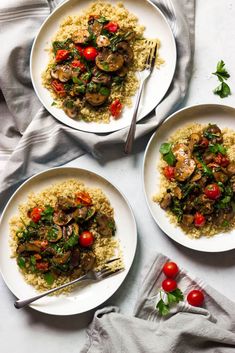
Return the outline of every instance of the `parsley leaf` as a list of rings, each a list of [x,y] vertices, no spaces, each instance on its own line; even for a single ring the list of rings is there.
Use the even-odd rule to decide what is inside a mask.
[[[162,299],[157,303],[156,307],[158,310],[160,315],[164,316],[168,314],[170,309],[168,304],[165,304],[163,300]]]
[[[213,73],[213,75],[216,75],[218,77],[219,81],[224,82],[222,81],[227,80],[230,76],[225,67],[225,64],[223,60],[220,60],[217,64],[216,72]]]
[[[223,81],[220,85],[215,88],[213,92],[215,93],[213,94],[216,94],[220,96],[220,98],[224,98],[229,96],[231,93],[230,87],[224,82]]]

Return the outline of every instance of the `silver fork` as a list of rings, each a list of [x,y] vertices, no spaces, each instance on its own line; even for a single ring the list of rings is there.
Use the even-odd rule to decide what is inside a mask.
[[[125,145],[124,149],[124,153],[129,154],[132,150],[136,127],[136,123],[139,105],[144,85],[144,84],[149,77],[153,71],[155,64],[156,57],[158,45],[157,46],[157,42],[154,47],[151,48],[149,54],[146,59],[145,64],[145,69],[139,73],[140,75],[140,86],[138,91],[136,100],[134,108],[134,111],[129,131]]]
[[[74,280],[57,287],[30,298],[18,300],[16,300],[14,304],[15,308],[19,309],[24,307],[37,300],[52,293],[69,286],[85,280],[90,280],[99,281],[108,277],[115,274],[119,273],[125,269],[123,268],[119,268],[115,270],[113,270],[107,266],[112,262],[119,261],[119,257],[114,259],[108,260],[103,268],[99,271],[90,270],[84,275]]]

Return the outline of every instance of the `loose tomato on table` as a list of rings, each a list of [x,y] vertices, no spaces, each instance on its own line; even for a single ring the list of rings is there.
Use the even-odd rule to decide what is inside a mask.
[[[117,99],[113,101],[109,107],[109,109],[111,113],[114,118],[118,118],[120,116],[122,109],[122,104],[119,99]]]
[[[51,85],[53,89],[55,92],[56,93],[61,97],[62,97],[66,96],[66,92],[64,86],[64,84],[56,80],[53,80],[51,83]]]
[[[210,184],[205,187],[204,192],[207,197],[212,200],[217,200],[221,195],[221,191],[218,185],[219,184],[214,183],[212,184]]]
[[[201,227],[205,225],[206,219],[204,215],[199,212],[196,212],[195,216],[194,217],[194,223],[195,227]]]
[[[36,207],[32,209],[29,214],[30,217],[34,223],[38,223],[41,218],[41,215],[43,211],[43,209],[38,207]]]
[[[92,233],[88,231],[84,231],[80,234],[79,239],[79,244],[83,247],[90,247],[94,242],[94,237]]]
[[[106,24],[103,28],[112,33],[118,32],[116,31],[119,29],[119,25],[115,22],[110,22]]]
[[[173,180],[175,177],[175,167],[169,166],[167,166],[163,168],[163,173],[165,177],[169,180]]]
[[[98,54],[98,52],[96,48],[94,47],[86,47],[83,51],[83,56],[84,56],[86,60],[90,61],[94,61],[96,57]]]
[[[177,286],[177,282],[174,279],[168,278],[164,280],[163,279],[162,286],[163,290],[166,292],[174,292],[172,291],[176,290]]]
[[[58,51],[57,49],[56,56],[56,61],[62,61],[68,59],[68,58],[70,54],[70,52],[68,50],[60,49]]]
[[[202,305],[204,301],[204,295],[202,291],[200,290],[193,290],[189,292],[187,296],[187,300],[190,305],[198,307],[198,306],[202,306]]]
[[[79,60],[74,60],[71,62],[71,66],[74,68],[80,68],[82,72],[86,71],[86,68],[84,64]]]
[[[176,263],[174,262],[168,261],[170,262],[165,263],[165,265],[163,267],[163,271],[166,276],[166,277],[171,278],[175,278],[179,272],[179,269]]]
[[[90,205],[92,202],[92,200],[89,194],[85,192],[78,192],[76,195],[76,200],[79,204]]]

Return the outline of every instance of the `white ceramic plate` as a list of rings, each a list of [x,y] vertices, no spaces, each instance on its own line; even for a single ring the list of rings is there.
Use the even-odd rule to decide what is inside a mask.
[[[157,193],[160,187],[160,174],[157,168],[160,158],[160,154],[159,150],[161,143],[165,142],[177,129],[192,122],[204,124],[215,123],[221,128],[229,127],[235,131],[235,110],[234,108],[222,105],[210,104],[206,104],[204,105],[198,105],[183,109],[170,116],[166,122],[154,133],[146,149],[143,170],[143,180],[146,199],[151,213],[153,217],[162,230],[171,238],[175,241],[189,248],[200,251],[213,252],[220,252],[230,250],[235,248],[235,229],[231,232],[216,235],[212,238],[208,238],[204,236],[198,239],[191,239],[178,227],[170,223],[165,211],[156,203],[152,201],[153,195]]]
[[[89,132],[105,133],[121,129],[129,125],[133,114],[133,108],[125,108],[119,120],[112,120],[109,124],[87,123],[80,121],[76,121],[68,117],[62,110],[50,105],[54,102],[49,91],[42,86],[42,82],[41,75],[47,66],[49,58],[48,53],[45,49],[50,47],[52,39],[57,31],[62,20],[69,15],[79,14],[80,11],[88,6],[93,1],[87,0],[68,0],[56,9],[43,24],[33,44],[30,61],[30,65],[31,77],[35,91],[45,108],[57,119],[63,123],[73,128]],[[159,38],[161,42],[160,55],[165,61],[160,70],[155,69],[145,88],[140,106],[139,115],[138,120],[147,115],[161,101],[170,85],[174,74],[176,62],[176,49],[174,37],[168,24],[165,18],[159,9],[147,0],[125,0],[124,4],[126,8],[140,19],[140,23],[146,27],[144,34],[146,38]],[[110,3],[115,3],[120,0],[111,0]],[[133,96],[133,106],[135,98]]]
[[[106,301],[119,287],[125,278],[130,268],[134,258],[137,241],[137,236],[136,225],[133,213],[128,202],[118,189],[112,185],[109,181],[98,175],[90,171],[77,168],[64,167],[51,169],[34,176],[27,181],[17,190],[9,201],[2,215],[0,227],[0,269],[5,282],[14,295],[20,299],[30,297],[37,293],[33,287],[25,282],[23,277],[19,270],[15,259],[11,257],[11,250],[9,244],[9,239],[10,235],[9,228],[9,219],[18,213],[18,205],[23,202],[27,202],[27,196],[31,191],[38,192],[51,185],[69,178],[76,178],[84,182],[87,186],[101,188],[110,201],[115,213],[115,219],[117,227],[117,231],[115,237],[119,239],[124,258],[125,270],[118,274],[102,281],[80,286],[78,284],[70,294],[57,296],[45,297],[30,305],[34,309],[48,314],[61,315],[69,315],[81,313],[92,309]]]

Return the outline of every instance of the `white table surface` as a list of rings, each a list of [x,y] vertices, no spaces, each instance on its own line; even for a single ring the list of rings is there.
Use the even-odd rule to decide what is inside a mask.
[[[68,164],[72,166],[77,166],[90,169],[108,178],[124,192],[132,205],[137,222],[138,230],[138,247],[133,267],[127,278],[119,290],[105,304],[113,304],[119,306],[122,312],[131,315],[137,295],[141,278],[140,274],[144,263],[148,260],[148,254],[154,248],[157,252],[161,252],[175,260],[179,264],[194,274],[200,277],[232,300],[235,298],[235,283],[234,279],[235,267],[235,251],[217,254],[209,254],[192,251],[175,243],[162,233],[151,217],[146,204],[143,192],[141,175],[144,151],[150,135],[136,143],[133,155],[126,157],[116,149],[108,149],[105,162],[98,161],[86,155]],[[233,0],[197,0],[196,19],[196,44],[193,74],[188,94],[182,106],[204,103],[221,103],[235,106],[235,48],[234,44],[235,32],[235,4]],[[67,317],[59,317],[51,316],[37,312],[29,308],[21,310],[16,310],[13,305],[14,298],[0,277],[0,352],[5,353],[45,353],[54,352],[59,353],[72,352],[79,352],[85,341],[85,330],[92,318],[94,311],[79,315]],[[217,84],[216,77],[210,74],[214,71],[217,62],[220,58],[224,60],[231,76],[229,81],[233,94],[229,97],[222,100],[211,92]]]

